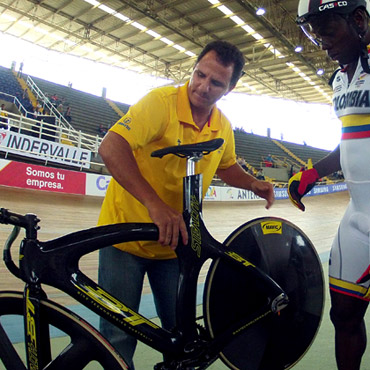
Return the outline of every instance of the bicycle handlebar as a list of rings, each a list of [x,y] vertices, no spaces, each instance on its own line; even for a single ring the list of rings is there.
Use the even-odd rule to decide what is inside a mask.
[[[0,208],[0,224],[8,224],[24,228],[26,231],[27,237],[35,237],[36,231],[40,228],[36,225],[40,221],[35,214],[30,214],[22,215],[11,212],[4,208]]]
[[[4,208],[0,208],[0,224],[9,224],[14,226],[14,228],[6,241],[5,246],[3,252],[3,259],[5,264],[11,273],[20,279],[20,270],[15,264],[12,259],[10,249],[13,243],[17,237],[20,231],[20,228],[24,228],[26,232],[26,238],[33,239],[37,239],[37,230],[40,228],[37,225],[40,220],[38,219],[36,215],[32,214],[21,215],[16,213],[11,212]]]
[[[12,259],[10,249],[13,243],[16,239],[19,234],[20,230],[20,226],[14,226],[14,227],[5,244],[3,252],[3,259],[6,266],[10,272],[18,278],[20,278],[20,271],[19,267],[16,266]]]

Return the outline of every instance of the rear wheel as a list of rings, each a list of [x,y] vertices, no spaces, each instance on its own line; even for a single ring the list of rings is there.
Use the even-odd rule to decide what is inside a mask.
[[[63,307],[55,303],[48,300],[41,300],[40,305],[40,315],[49,327],[49,331],[59,330],[59,334],[63,337],[63,343],[61,348],[50,341],[50,345],[52,354],[52,359],[46,369],[54,369],[63,370],[72,369],[88,369],[92,365],[94,369],[99,368],[116,370],[129,368],[123,360],[109,343],[92,326],[75,314]],[[20,330],[23,334],[23,294],[20,292],[12,292],[0,292],[0,359],[3,363],[6,369],[17,370],[27,369],[25,358],[24,344],[14,344],[12,338],[14,333],[18,335]]]
[[[253,370],[277,370],[290,368],[304,355],[313,341],[320,325],[324,303],[324,282],[320,260],[311,242],[301,230],[288,221],[277,218],[259,218],[246,223],[232,233],[225,241],[226,246],[244,257],[272,277],[288,295],[289,305],[278,314],[269,316],[251,327],[232,341],[222,352],[221,359],[230,369]],[[244,269],[239,269],[228,261],[219,259],[213,262],[208,273],[204,294],[204,310],[205,324],[212,337],[216,337],[233,323],[253,312],[266,303],[266,298],[251,277]]]

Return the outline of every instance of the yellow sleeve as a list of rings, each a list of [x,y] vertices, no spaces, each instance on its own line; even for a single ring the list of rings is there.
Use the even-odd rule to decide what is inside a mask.
[[[225,141],[224,146],[225,144],[225,149],[220,163],[218,167],[220,169],[226,169],[230,167],[236,163],[235,143],[234,134],[231,126],[229,123],[229,127],[228,130],[224,133],[223,137]]]
[[[167,100],[163,98],[160,92],[153,90],[135,104],[129,108],[129,110],[110,130],[120,135],[126,139],[133,150],[144,146],[148,143],[160,138],[163,134],[169,121],[168,116]]]

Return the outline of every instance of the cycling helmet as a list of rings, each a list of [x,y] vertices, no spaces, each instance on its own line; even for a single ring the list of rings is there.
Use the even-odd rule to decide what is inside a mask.
[[[296,22],[305,34],[315,45],[320,46],[321,42],[311,31],[310,25],[308,24],[310,17],[319,15],[330,14],[339,14],[344,16],[353,12],[359,7],[363,7],[370,16],[370,0],[335,0],[337,1],[329,0],[299,0],[298,11]],[[361,59],[361,63],[365,72],[370,74],[370,68],[368,62],[369,55],[368,57],[367,45],[362,40],[364,35],[359,33],[359,38],[361,42],[361,48],[360,53]]]
[[[298,25],[303,25],[308,22],[309,17],[316,15],[328,13],[330,12],[340,14],[348,14],[352,12],[359,7],[364,7],[370,15],[370,5],[369,0],[350,0],[344,1],[322,0],[300,0],[298,7],[298,15],[296,21]]]

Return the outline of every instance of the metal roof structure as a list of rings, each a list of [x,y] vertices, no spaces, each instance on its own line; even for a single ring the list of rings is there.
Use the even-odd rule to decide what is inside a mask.
[[[181,83],[189,78],[197,55],[208,42],[215,40],[227,40],[238,46],[246,57],[245,74],[238,84],[235,91],[257,95],[264,95],[298,101],[330,104],[331,90],[327,83],[337,65],[305,37],[295,23],[298,0],[98,0],[1,0],[0,5],[0,32],[18,37],[48,49],[144,73],[171,79],[175,85]],[[259,17],[255,10],[262,5],[267,12]],[[299,54],[294,50],[299,44],[304,48]],[[320,76],[316,73],[322,68],[326,73]]]

